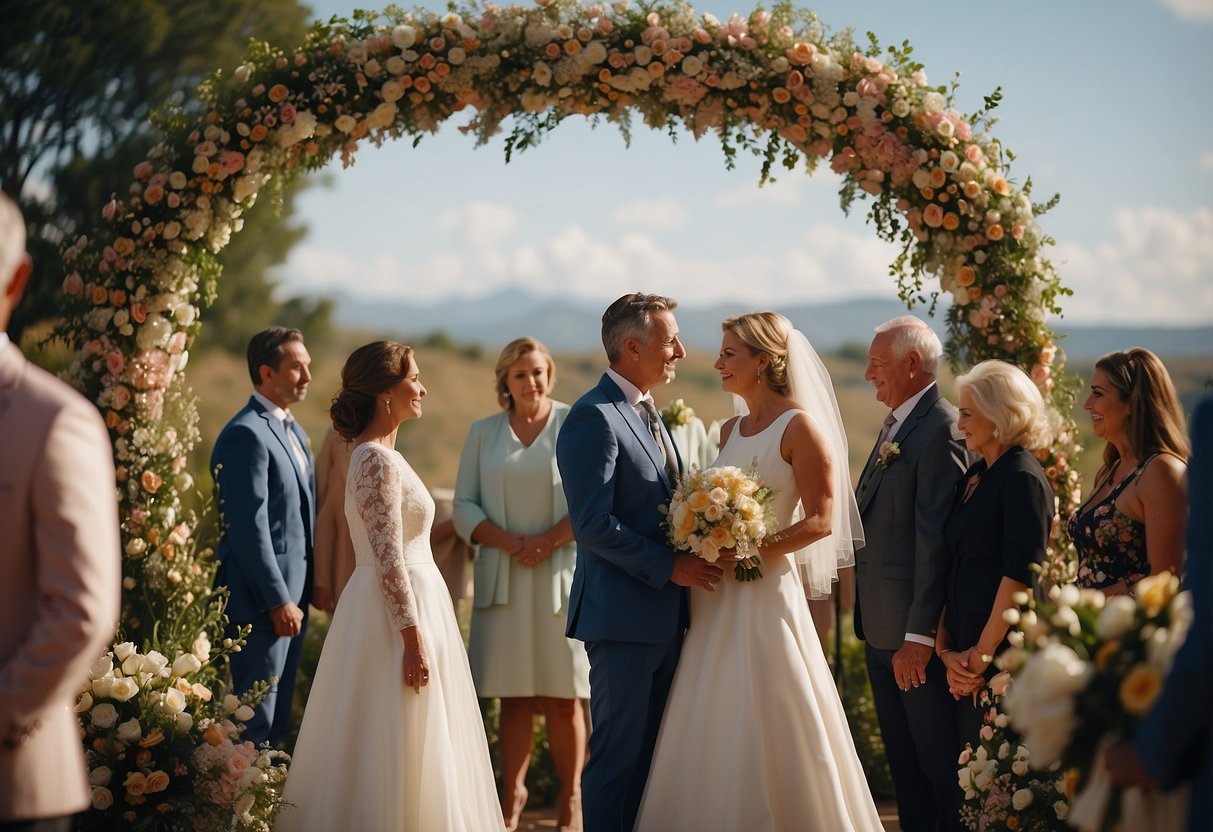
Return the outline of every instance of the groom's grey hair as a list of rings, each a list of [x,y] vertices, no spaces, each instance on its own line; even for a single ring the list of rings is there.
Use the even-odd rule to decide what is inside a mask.
[[[609,363],[613,364],[622,358],[625,341],[629,338],[643,339],[647,337],[652,327],[652,313],[673,310],[677,307],[677,302],[671,298],[654,294],[630,293],[619,298],[610,305],[602,316],[602,339]]]
[[[899,358],[903,358],[912,351],[918,352],[922,360],[922,370],[933,376],[937,373],[938,362],[943,352],[942,344],[936,333],[923,321],[915,316],[905,315],[889,320],[875,328],[875,334],[881,334],[887,332],[893,333],[893,352]]]

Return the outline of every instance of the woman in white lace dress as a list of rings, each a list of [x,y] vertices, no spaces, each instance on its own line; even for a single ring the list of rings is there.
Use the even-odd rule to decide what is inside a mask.
[[[336,608],[313,683],[284,795],[287,805],[275,826],[279,830],[400,830],[466,832],[504,829],[487,744],[463,642],[448,591],[428,545],[435,507],[426,487],[394,447],[399,424],[421,415],[425,391],[411,348],[391,342],[375,342],[355,350],[342,370],[342,386],[330,410],[335,429],[354,447],[346,487],[346,510],[357,564]]]

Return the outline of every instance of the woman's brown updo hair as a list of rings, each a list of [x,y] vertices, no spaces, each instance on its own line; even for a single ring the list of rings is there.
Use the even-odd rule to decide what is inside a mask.
[[[755,312],[727,319],[722,324],[722,330],[732,332],[748,347],[752,355],[767,354],[769,362],[763,375],[770,389],[781,395],[789,395],[787,372],[788,339],[793,327],[784,315],[773,312]]]
[[[377,395],[401,381],[408,373],[413,354],[412,347],[389,341],[376,341],[358,348],[348,358],[341,372],[342,387],[331,401],[330,415],[334,429],[345,441],[352,441],[362,434],[368,425],[378,404]]]

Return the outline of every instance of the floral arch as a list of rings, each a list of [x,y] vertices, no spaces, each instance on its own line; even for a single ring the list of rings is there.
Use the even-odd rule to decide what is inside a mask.
[[[785,5],[722,22],[682,4],[643,6],[540,0],[531,8],[467,7],[444,14],[397,9],[314,25],[303,46],[286,53],[254,41],[243,64],[204,83],[197,92],[206,112],[199,122],[171,109],[156,115],[164,137],[135,169],[128,193],[103,207],[104,230],[65,249],[64,334],[77,350],[68,379],[100,406],[114,442],[122,520],[124,588],[120,644],[98,666],[80,707],[95,759],[109,760],[119,774],[94,788],[97,817],[128,822],[156,813],[218,811],[252,829],[271,812],[284,768],[271,754],[253,755],[247,782],[228,783],[205,767],[242,750],[222,726],[243,703],[211,694],[216,659],[235,645],[222,639],[223,596],[212,595],[213,558],[193,539],[198,518],[184,512],[178,495],[193,488],[186,459],[198,438],[195,396],[182,380],[190,344],[199,327],[199,310],[216,292],[216,254],[242,226],[241,214],[264,192],[339,155],[347,166],[361,144],[435,132],[455,114],[469,113],[459,129],[483,143],[513,117],[505,154],[524,149],[570,114],[615,123],[627,133],[634,113],[655,129],[717,135],[729,166],[740,149],[760,155],[764,180],[776,164],[813,168],[824,159],[842,178],[842,207],[866,198],[877,234],[902,246],[890,270],[907,302],[923,298],[927,279],[949,298],[947,354],[954,366],[1000,357],[1027,369],[1062,415],[1069,413],[1074,387],[1062,375],[1046,318],[1065,291],[1043,249],[1051,242],[1035,220],[1049,205],[1032,204],[1029,187],[1008,179],[1007,156],[989,130],[997,92],[975,116],[953,110],[946,88],[930,86],[908,48],[857,47],[846,35],[827,38],[815,15]],[[1077,477],[1066,464],[1074,449],[1069,429],[1044,460],[1064,507],[1073,500]],[[126,760],[114,724],[138,715],[146,760]],[[151,768],[179,746],[176,771]],[[147,781],[133,791],[120,773],[141,773]],[[1050,573],[1057,578],[1069,567],[1060,554]]]

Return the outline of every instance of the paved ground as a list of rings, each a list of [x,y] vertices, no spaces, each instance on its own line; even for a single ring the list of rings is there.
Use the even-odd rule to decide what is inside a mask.
[[[519,832],[537,832],[541,830],[552,830],[557,828],[557,814],[554,808],[527,809],[523,814],[519,828]],[[896,806],[891,802],[883,802],[878,805],[885,832],[900,832],[900,828],[897,822]]]

